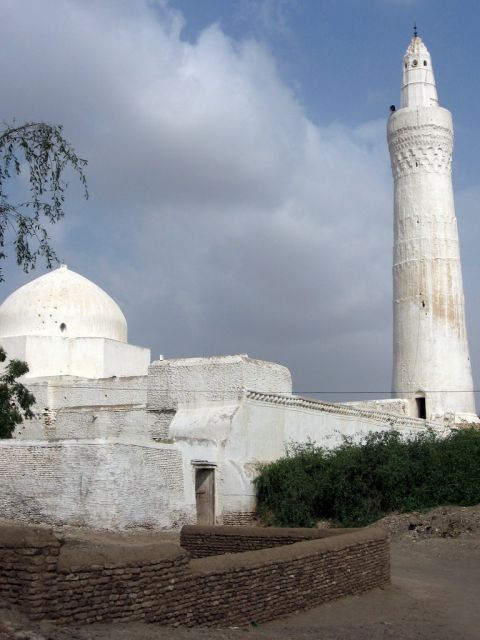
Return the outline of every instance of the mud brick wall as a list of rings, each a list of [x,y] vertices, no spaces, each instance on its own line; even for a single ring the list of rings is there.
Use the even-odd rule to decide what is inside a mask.
[[[189,551],[192,557],[197,558],[233,553],[238,553],[293,544],[300,541],[325,538],[353,532],[358,529],[348,529],[276,528],[272,527],[266,528],[238,526],[207,526],[190,525],[182,527],[180,543],[183,548]]]
[[[77,550],[67,548],[60,553],[57,568],[57,577],[51,592],[51,603],[46,609],[46,616],[61,623],[73,621],[85,623],[120,620],[127,621],[146,620],[153,611],[158,615],[160,620],[165,624],[176,621],[181,613],[178,602],[176,607],[169,604],[176,583],[188,573],[189,556],[175,544],[163,544],[161,545],[143,545],[138,548],[95,549],[79,554]]]
[[[194,581],[195,588],[185,595],[194,611],[195,624],[202,626],[221,627],[244,624],[250,622],[264,622],[344,596],[356,594],[390,583],[390,557],[388,536],[383,529],[369,529],[322,539],[306,541],[271,549],[191,560],[190,567],[193,575],[198,579]]]
[[[55,575],[57,561],[61,546],[61,542],[49,529],[38,527],[26,527],[22,525],[10,524],[6,526],[0,525],[0,601],[16,606],[33,617],[38,613],[41,618],[48,602],[49,595]]]
[[[192,559],[186,551],[173,543],[127,544],[110,540],[99,543],[77,539],[62,539],[49,527],[31,527],[0,523],[0,595],[5,602],[18,606],[33,619],[49,618],[62,623],[126,620],[142,620],[172,626],[203,626],[218,627],[265,621],[346,595],[359,593],[389,582],[389,546],[387,534],[382,529],[370,529],[296,542],[294,533],[285,531],[283,536],[269,532],[264,539],[289,541],[289,544],[271,548]],[[309,531],[310,535],[321,535],[326,533]],[[307,535],[301,531],[296,536]]]

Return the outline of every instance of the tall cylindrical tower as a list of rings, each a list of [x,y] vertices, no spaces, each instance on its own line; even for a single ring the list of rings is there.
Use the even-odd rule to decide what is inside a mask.
[[[450,112],[439,106],[430,53],[416,32],[403,58],[403,77],[400,108],[391,113],[388,124],[388,142],[394,179],[394,257],[393,261],[394,331],[393,394],[410,400],[411,415],[436,419],[453,419],[457,422],[477,421],[465,320],[464,300],[459,245],[451,175],[451,165],[453,142],[453,126]]]

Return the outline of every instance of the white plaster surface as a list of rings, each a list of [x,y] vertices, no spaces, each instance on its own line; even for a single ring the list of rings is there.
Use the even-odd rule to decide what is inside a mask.
[[[11,294],[0,307],[0,337],[29,335],[40,336],[85,337],[101,337],[122,342],[127,342],[127,325],[124,315],[114,300],[99,287],[87,279],[62,265],[62,266],[24,285]]]
[[[58,336],[42,336],[27,335],[14,337],[0,337],[0,344],[4,347],[9,359],[21,359],[27,362],[29,366],[29,371],[24,378],[29,379],[49,376],[68,375],[94,379],[114,376],[141,376],[147,373],[150,362],[150,350],[148,349],[101,337],[69,338]]]
[[[397,398],[389,399],[368,400],[345,402],[344,405],[360,409],[364,409],[383,412],[384,413],[396,414],[406,416],[410,415],[410,405],[409,400]]]
[[[430,53],[419,36],[414,36],[409,45],[403,59],[402,78],[401,101],[401,107],[430,106],[436,106],[438,102],[437,92]]]
[[[249,358],[246,354],[205,358],[190,358],[154,361],[149,368],[148,404],[150,409],[174,409],[181,403],[200,403],[216,400],[228,401],[237,398],[243,389],[252,389],[265,392],[284,393],[291,393],[292,388],[291,375],[287,368],[277,364]]]
[[[17,427],[15,436],[17,440],[28,441],[36,440],[50,442],[71,439],[99,439],[112,437],[129,439],[139,443],[145,443],[148,437],[145,405],[119,406],[111,405],[107,406],[65,408],[43,412],[34,419]]]
[[[49,441],[80,438],[93,439],[111,437],[122,437],[142,439],[148,439],[146,408],[147,376],[90,380],[64,376],[28,381],[28,387],[35,397],[36,418],[25,422],[17,427],[14,437],[21,440],[45,440]]]
[[[36,405],[38,409],[49,408],[53,410],[76,407],[106,406],[136,404],[145,404],[148,384],[147,376],[123,377],[115,377],[93,380],[68,376],[56,376],[29,380],[26,384],[36,397]]]
[[[134,527],[149,528],[175,528],[192,520],[195,515],[185,507],[181,452],[175,447],[164,445],[141,446],[133,442],[117,442],[109,440],[46,442],[20,442],[13,440],[0,443],[0,511],[2,517],[60,525],[65,524],[98,528],[122,529]]]
[[[438,420],[449,414],[456,421],[477,421],[466,329],[460,254],[451,175],[453,132],[451,113],[435,104],[434,81],[430,58],[419,38],[414,38],[404,60],[404,84],[402,90],[402,108],[392,113],[388,123],[388,138],[394,182],[394,249],[393,272],[394,304],[394,359],[392,388],[395,396],[409,400],[411,416],[417,413],[415,397],[425,395],[427,416]],[[412,67],[412,59],[428,60],[425,68]]]

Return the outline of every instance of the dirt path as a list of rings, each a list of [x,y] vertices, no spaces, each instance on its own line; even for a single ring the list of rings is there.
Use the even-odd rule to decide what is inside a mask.
[[[360,640],[387,638],[399,638],[406,640],[421,638],[441,640],[476,639],[480,637],[480,608],[477,603],[480,586],[480,537],[471,540],[449,539],[435,539],[405,542],[397,541],[392,544],[392,585],[386,589],[373,591],[359,597],[352,597],[316,608],[281,621],[276,621],[268,624],[268,632],[278,632],[278,637],[317,638],[340,638]]]
[[[477,640],[480,636],[480,533],[476,532],[454,538],[418,537],[414,535],[395,536],[392,542],[392,584],[384,589],[378,589],[358,597],[350,597],[253,628],[216,630],[206,629],[171,629],[137,623],[123,624],[103,624],[59,628],[49,623],[32,625],[12,611],[2,610],[0,614],[4,629],[3,634],[0,626],[0,640],[166,640],[243,640],[247,638],[254,640],[278,639],[283,640],[361,640],[394,639]]]

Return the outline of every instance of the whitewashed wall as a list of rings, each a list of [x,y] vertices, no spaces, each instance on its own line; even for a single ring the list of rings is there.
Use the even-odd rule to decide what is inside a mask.
[[[112,376],[139,376],[146,375],[150,361],[150,350],[118,341],[105,338],[85,337],[70,338],[58,336],[44,336],[26,335],[18,337],[1,337],[0,342],[11,359],[15,358],[26,361],[29,366],[29,373],[24,377],[29,380],[40,377],[61,375],[70,376],[79,376],[91,379],[105,378]]]
[[[148,376],[91,381],[65,377],[37,381],[31,386],[38,399],[39,416],[18,429],[14,440],[0,442],[0,516],[34,521],[117,529],[144,528],[173,528],[195,520],[195,468],[201,463],[215,468],[217,521],[232,524],[247,522],[251,519],[255,504],[253,485],[259,463],[275,460],[284,454],[286,443],[311,441],[326,447],[338,446],[343,435],[359,437],[369,432],[397,428],[408,434],[423,430],[429,423],[402,415],[359,407],[326,403],[290,395],[290,373],[283,367],[251,360],[244,356],[154,364]],[[245,383],[255,385],[255,391],[245,391]],[[443,432],[442,425],[431,423],[431,427]]]
[[[7,441],[0,444],[0,512],[2,517],[60,525],[64,524],[97,528],[123,529],[128,528],[176,528],[193,519],[193,513],[186,503],[184,489],[182,455],[176,447],[151,444],[147,447],[131,443],[97,440],[93,441],[68,441],[49,443]]]
[[[257,392],[247,392],[235,403],[226,404],[215,402],[206,404],[187,403],[179,406],[169,428],[169,436],[182,448],[185,470],[186,494],[194,491],[191,469],[193,460],[200,460],[217,465],[217,511],[220,520],[231,524],[249,521],[255,508],[255,496],[252,481],[257,476],[259,463],[275,460],[285,454],[285,446],[290,443],[310,441],[327,448],[333,448],[342,442],[345,435],[359,439],[370,432],[398,429],[409,436],[422,431],[429,427],[441,434],[448,433],[448,427],[405,416],[343,405],[337,405],[281,394],[264,394]]]
[[[27,383],[36,399],[35,410],[37,415],[35,419],[25,422],[16,429],[15,438],[23,440],[56,440],[82,438],[93,439],[97,438],[125,436],[129,439],[147,437],[147,423],[145,407],[148,381],[146,376],[89,380],[65,376],[59,376],[52,378],[40,379]]]

